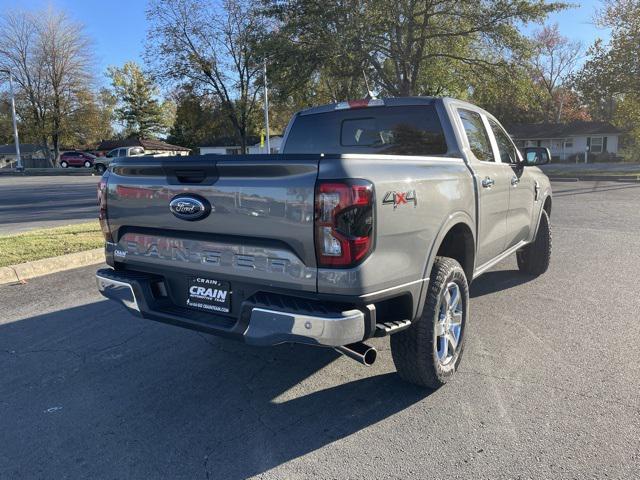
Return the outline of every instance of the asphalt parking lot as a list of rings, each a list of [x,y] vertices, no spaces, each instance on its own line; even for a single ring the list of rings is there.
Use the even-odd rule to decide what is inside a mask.
[[[96,190],[100,176],[36,176],[32,177],[2,176],[0,180],[0,235],[26,231],[36,228],[53,227],[91,221],[97,219]]]
[[[472,320],[467,331],[467,350],[455,380],[435,393],[418,389],[396,379],[386,338],[372,341],[381,353],[374,367],[366,368],[332,351],[286,345],[271,349],[260,349],[128,316],[121,307],[103,300],[95,291],[92,267],[39,278],[25,285],[0,287],[0,478],[167,478],[240,479],[249,477],[281,479],[470,478],[640,478],[640,184],[574,182],[556,183],[553,210],[554,248],[550,272],[535,280],[519,274],[512,257],[472,285]]]

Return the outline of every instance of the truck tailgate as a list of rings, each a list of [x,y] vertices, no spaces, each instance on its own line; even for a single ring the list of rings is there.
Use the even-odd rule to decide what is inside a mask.
[[[245,282],[254,280],[278,287],[290,287],[310,291],[316,291],[316,269],[314,247],[313,214],[314,191],[320,155],[259,155],[230,157],[217,155],[204,155],[193,159],[185,157],[170,157],[150,159],[129,159],[116,163],[110,173],[107,190],[108,222],[115,244],[114,259],[128,265],[172,268],[188,270],[192,273],[207,273],[225,280],[239,279]],[[169,209],[170,202],[179,195],[206,199],[212,209],[206,217],[192,222],[178,217]]]

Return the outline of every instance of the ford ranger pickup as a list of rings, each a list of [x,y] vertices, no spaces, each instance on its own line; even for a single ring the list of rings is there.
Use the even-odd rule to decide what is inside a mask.
[[[295,114],[286,130],[281,154],[116,159],[103,175],[98,190],[99,218],[105,238],[108,268],[97,271],[97,285],[102,295],[118,301],[137,316],[263,346],[289,342],[334,348],[368,366],[375,360],[376,351],[364,343],[368,338],[390,336],[392,357],[401,378],[433,389],[449,381],[461,361],[469,317],[469,283],[514,252],[520,271],[537,276],[547,271],[551,250],[551,190],[549,180],[537,166],[549,162],[549,150],[538,147],[519,150],[496,118],[474,105],[453,99],[417,97],[359,100],[311,108]]]

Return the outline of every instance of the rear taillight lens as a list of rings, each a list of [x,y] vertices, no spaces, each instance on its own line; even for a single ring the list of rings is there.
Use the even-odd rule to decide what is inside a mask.
[[[109,228],[107,220],[107,190],[109,173],[107,170],[103,175],[98,185],[97,194],[97,198],[99,210],[98,218],[102,232],[106,241],[111,243],[113,240]]]
[[[373,203],[374,195],[372,183],[361,180],[351,180],[349,181],[332,181],[320,182],[316,185],[315,198],[315,241],[317,261],[318,265],[324,267],[347,267],[355,265],[362,261],[372,251],[374,220]]]

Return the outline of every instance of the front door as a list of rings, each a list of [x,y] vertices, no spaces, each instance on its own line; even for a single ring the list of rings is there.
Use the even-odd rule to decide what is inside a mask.
[[[474,110],[459,107],[458,114],[467,138],[469,149],[472,155],[470,159],[475,177],[475,182],[478,193],[478,233],[476,261],[476,267],[483,265],[496,257],[505,250],[505,245],[507,228],[506,224],[509,205],[509,197],[511,169],[497,161],[488,133],[486,124],[481,114]]]
[[[532,226],[533,209],[536,193],[535,182],[529,168],[521,167],[519,153],[509,136],[501,126],[495,120],[487,118],[496,141],[497,153],[501,162],[510,172],[509,187],[510,191],[509,198],[509,210],[506,225],[506,243],[505,248],[509,248],[529,239]]]

